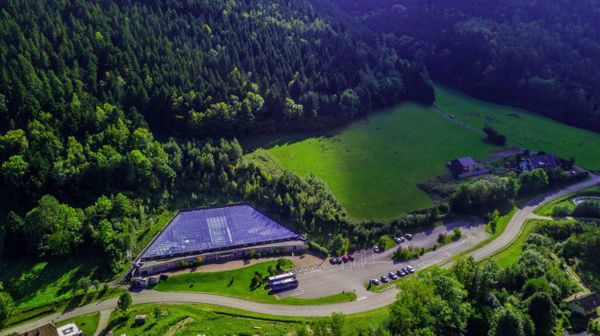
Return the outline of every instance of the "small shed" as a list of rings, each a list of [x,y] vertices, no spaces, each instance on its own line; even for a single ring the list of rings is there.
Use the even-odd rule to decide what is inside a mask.
[[[479,167],[479,164],[471,157],[464,157],[456,159],[450,161],[449,166],[453,173],[457,175],[460,174],[467,172],[471,172],[475,170]]]
[[[138,325],[143,325],[146,321],[146,315],[136,315],[135,320],[135,324]]]

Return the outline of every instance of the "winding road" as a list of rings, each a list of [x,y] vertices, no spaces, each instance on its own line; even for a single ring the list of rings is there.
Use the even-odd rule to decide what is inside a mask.
[[[357,301],[325,305],[287,305],[260,303],[229,297],[203,293],[161,292],[150,290],[132,294],[134,304],[164,303],[173,304],[182,304],[201,303],[222,306],[271,315],[297,317],[303,316],[316,317],[328,316],[334,312],[341,312],[345,314],[353,314],[367,311],[386,306],[394,302],[398,289],[392,288],[380,293],[367,292],[358,288],[361,296]],[[478,260],[482,260],[504,249],[518,237],[526,220],[535,217],[534,210],[544,203],[570,193],[578,191],[600,183],[600,176],[591,175],[589,179],[539,196],[529,201],[521,208],[517,210],[507,225],[503,233],[490,243],[468,254]],[[16,332],[24,332],[52,321],[56,322],[91,313],[116,309],[117,299],[109,299],[104,301],[93,303],[67,311],[46,316],[34,321],[28,322],[0,332],[1,336]],[[447,261],[449,256],[469,250],[472,246],[458,243],[447,245],[423,256],[413,263],[419,268],[441,264]],[[344,273],[339,273],[343,276],[349,276]],[[398,267],[397,264],[390,267]]]

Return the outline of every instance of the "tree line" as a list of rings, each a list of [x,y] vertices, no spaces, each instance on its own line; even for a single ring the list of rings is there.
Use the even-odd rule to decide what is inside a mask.
[[[534,110],[557,120],[591,130],[600,131],[600,85],[596,79],[600,74],[600,38],[597,32],[597,23],[600,19],[599,3],[593,0],[571,1],[567,0],[537,1],[513,0],[487,1],[477,0],[431,1],[395,0],[359,0],[355,1],[333,0],[338,6],[357,19],[365,26],[381,34],[381,38],[387,46],[393,47],[401,57],[426,65],[435,79],[452,85],[480,98]]]

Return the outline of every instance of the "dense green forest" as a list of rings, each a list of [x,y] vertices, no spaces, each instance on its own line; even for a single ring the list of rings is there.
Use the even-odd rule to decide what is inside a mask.
[[[518,106],[537,111],[555,119],[584,128],[600,131],[600,85],[597,79],[600,75],[600,36],[597,31],[600,20],[600,4],[593,0],[572,1],[568,0],[540,1],[510,0],[489,1],[475,0],[428,1],[408,0],[333,0],[339,7],[358,19],[361,24],[381,34],[385,45],[394,48],[400,56],[426,65],[435,79],[453,85],[481,98]]]
[[[355,29],[353,20],[331,5],[304,1],[78,1],[3,1],[0,23],[0,145],[1,189],[9,201],[4,206],[11,211],[5,223],[5,256],[54,257],[105,250],[108,267],[117,272],[127,251],[135,251],[137,234],[147,229],[149,216],[183,198],[196,205],[211,201],[249,201],[283,217],[303,233],[343,224],[344,211],[323,183],[315,178],[301,179],[287,171],[272,173],[245,159],[235,136],[279,130],[320,128],[338,124],[378,108],[409,98],[432,103],[434,90],[423,67],[399,58],[395,50],[384,47],[369,31]]]

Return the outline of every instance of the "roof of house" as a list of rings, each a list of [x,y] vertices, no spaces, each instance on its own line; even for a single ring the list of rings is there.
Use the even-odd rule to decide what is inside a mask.
[[[551,154],[543,154],[545,155],[541,155],[535,156],[530,158],[531,165],[535,168],[552,167],[558,167],[560,164],[558,159],[555,155]]]
[[[59,335],[57,331],[57,329],[54,324],[50,323],[41,326],[34,329],[21,334],[23,336],[57,336]]]
[[[475,165],[478,163],[471,157],[462,157],[455,160],[463,167]]]
[[[571,298],[568,302],[578,302],[582,307],[585,311],[590,311],[599,307],[600,307],[600,296],[594,292],[595,293],[590,293],[581,295],[577,295]]]

